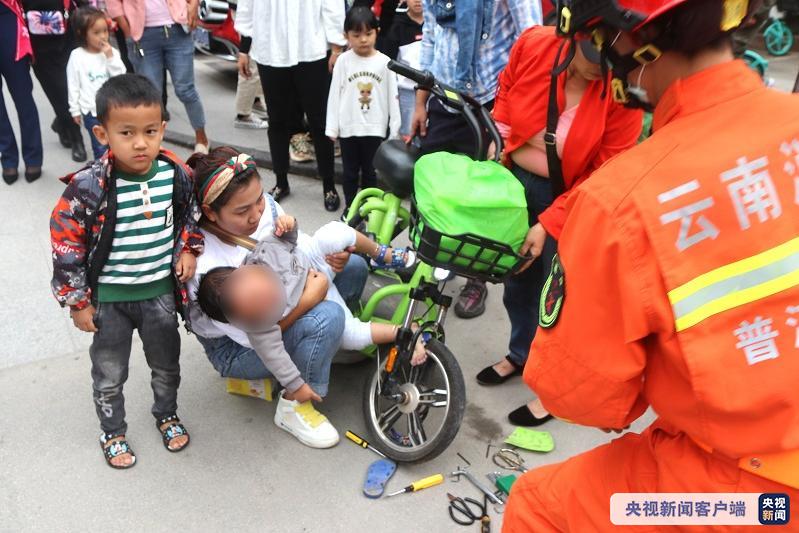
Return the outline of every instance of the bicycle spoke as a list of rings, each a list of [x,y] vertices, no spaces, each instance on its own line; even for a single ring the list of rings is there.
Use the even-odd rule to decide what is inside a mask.
[[[397,404],[394,404],[388,409],[379,415],[377,422],[380,427],[381,431],[385,433],[387,431],[395,424],[402,414]]]
[[[442,389],[436,389],[419,393],[419,403],[432,406],[433,407],[444,407],[448,405],[447,391]]]
[[[425,443],[427,439],[422,422],[416,412],[406,414],[407,418],[408,430],[408,435],[411,441],[414,446],[420,446]]]

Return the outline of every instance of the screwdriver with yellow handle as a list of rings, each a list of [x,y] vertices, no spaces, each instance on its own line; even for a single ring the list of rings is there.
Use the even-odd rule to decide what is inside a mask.
[[[365,449],[369,449],[383,458],[388,458],[384,454],[367,442],[367,441],[356,434],[350,431],[346,431],[345,436],[354,443],[360,446]]]
[[[417,481],[396,492],[387,494],[388,497],[410,492],[415,492],[427,488],[441,484],[444,479],[442,474],[436,474]]]

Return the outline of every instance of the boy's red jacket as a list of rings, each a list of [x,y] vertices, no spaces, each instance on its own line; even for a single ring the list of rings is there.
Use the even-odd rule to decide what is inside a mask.
[[[603,82],[599,80],[588,84],[563,148],[562,168],[567,191],[556,199],[550,207],[539,216],[539,221],[555,239],[559,239],[566,215],[565,204],[570,192],[606,161],[617,154],[635,145],[642,127],[642,112],[617,105],[608,94],[602,99]],[[500,76],[493,114],[494,119],[511,127],[510,136],[506,139],[505,152],[509,154],[524,144],[533,136],[545,128],[551,75],[556,54],[562,40],[555,35],[554,27],[536,26],[525,31],[513,46],[507,66]],[[558,100],[560,111],[564,112],[566,72],[558,78]]]
[[[60,305],[81,309],[92,303],[92,298],[101,271],[110,253],[116,219],[116,184],[111,175],[113,164],[113,155],[109,152],[99,160],[75,173],[65,176],[62,180],[68,185],[53,210],[50,223],[53,266],[52,290]],[[173,270],[181,253],[186,250],[196,255],[202,253],[204,242],[197,225],[201,213],[195,199],[192,171],[174,154],[162,149],[158,157],[172,164],[175,169],[173,195],[174,217],[176,230],[173,260]],[[187,299],[187,293],[183,284],[175,277],[177,291],[176,304],[180,310]]]

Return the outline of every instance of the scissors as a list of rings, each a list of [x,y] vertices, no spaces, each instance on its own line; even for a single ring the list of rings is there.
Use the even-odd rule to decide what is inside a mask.
[[[494,464],[505,469],[518,471],[523,473],[529,470],[526,466],[523,458],[514,449],[503,448],[494,454],[492,458]]]
[[[447,496],[450,501],[449,506],[449,514],[452,520],[459,525],[468,526],[480,521],[481,529],[481,533],[490,533],[490,518],[487,513],[485,497],[483,504],[471,498],[459,498],[447,492]]]

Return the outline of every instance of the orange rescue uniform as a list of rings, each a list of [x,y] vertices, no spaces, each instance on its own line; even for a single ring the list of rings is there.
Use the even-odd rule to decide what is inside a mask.
[[[674,83],[657,103],[651,139],[609,161],[572,195],[559,249],[565,295],[559,315],[549,329],[539,328],[523,376],[552,414],[583,425],[611,428],[625,428],[651,405],[660,418],[641,434],[629,434],[567,461],[528,472],[514,485],[504,519],[504,532],[610,531],[609,498],[615,492],[784,492],[799,506],[799,490],[783,484],[799,477],[796,457],[777,462],[774,455],[799,449],[799,97],[770,90],[741,61],[711,67]],[[760,476],[778,471],[782,483]],[[657,527],[626,527],[632,531],[658,531]],[[788,528],[798,531],[796,516]]]

